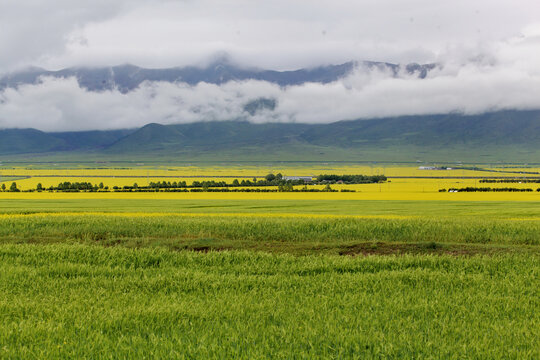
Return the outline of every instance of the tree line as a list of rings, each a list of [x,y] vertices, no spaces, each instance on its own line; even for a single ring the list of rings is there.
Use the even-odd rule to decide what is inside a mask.
[[[338,192],[338,190],[332,189],[328,183],[324,189],[309,188],[305,186],[299,189],[294,189],[294,182],[287,182],[272,189],[266,189],[262,187],[248,188],[213,187],[201,185],[179,187],[164,181],[160,183],[154,183],[149,186],[140,186],[136,183],[131,186],[115,186],[111,189],[102,183],[98,185],[87,182],[64,182],[57,185],[58,186],[43,187],[41,183],[38,183],[35,189],[25,190],[23,192],[41,192],[45,191],[50,192]],[[21,192],[14,181],[9,188],[4,184],[0,187],[1,191],[10,192]],[[355,192],[355,190],[347,189],[341,189],[340,192]]]
[[[357,184],[376,183],[380,183],[386,181],[387,177],[383,175],[370,175],[372,176],[364,175],[330,175],[324,174],[326,175],[321,175],[317,176],[316,181],[317,183],[322,184],[330,183]]]
[[[84,192],[129,191],[148,192],[180,190],[197,189],[201,189],[205,191],[209,189],[219,189],[240,187],[244,188],[255,187],[276,187],[278,192],[295,191],[294,186],[305,185],[306,181],[303,179],[288,179],[280,173],[276,174],[270,173],[262,179],[235,179],[230,183],[223,181],[208,180],[202,181],[194,181],[190,186],[184,181],[163,181],[151,182],[145,186],[140,186],[136,183],[130,186],[115,186],[111,189],[102,183],[98,184],[93,184],[89,182],[62,182],[55,186],[43,187],[41,183],[38,183],[35,189],[29,191],[70,192]],[[320,175],[310,182],[311,185],[354,184],[381,183],[388,179],[383,175],[342,175],[327,174]],[[20,191],[14,181],[8,189],[4,183],[1,187],[2,191],[16,192]],[[333,191],[329,186],[323,189],[309,189],[306,187],[298,191],[308,192]],[[354,190],[341,189],[342,192],[354,192]],[[249,189],[237,190],[240,191],[246,191]]]
[[[478,182],[482,183],[540,183],[540,179],[483,179]]]
[[[508,187],[502,188],[478,187],[466,187],[464,188],[455,188],[443,189],[439,189],[439,192],[495,192],[533,192],[534,190],[530,188],[512,188]],[[535,191],[540,192],[540,188],[539,188]]]

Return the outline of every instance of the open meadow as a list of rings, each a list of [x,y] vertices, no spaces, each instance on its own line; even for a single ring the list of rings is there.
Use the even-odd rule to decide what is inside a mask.
[[[540,360],[540,0],[472,1],[393,0],[385,1],[250,1],[0,0],[0,359],[215,359]]]
[[[486,171],[466,170],[426,170],[411,166],[384,169],[390,181],[371,184],[332,184],[333,189],[348,189],[356,192],[18,192],[0,191],[0,358],[338,358],[535,359],[540,357],[540,192],[535,191],[540,184],[515,181],[511,187],[535,187],[533,192],[438,192],[442,188],[475,186]],[[3,176],[28,176],[16,182],[21,189],[53,185],[63,181],[102,181],[109,186],[131,185],[136,182],[218,179],[227,174],[242,179],[265,176],[269,170],[297,175],[324,173],[324,165],[316,167],[243,169],[237,168],[199,168],[200,173],[177,169],[172,177],[169,170],[97,169],[65,169],[58,173],[53,169],[1,168]],[[350,175],[370,171],[368,166],[347,169]],[[344,167],[333,167],[327,173],[345,173]],[[505,173],[499,176],[524,178],[521,174]]]

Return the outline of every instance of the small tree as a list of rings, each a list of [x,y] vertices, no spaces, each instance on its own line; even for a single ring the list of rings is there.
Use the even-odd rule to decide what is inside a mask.
[[[2,191],[6,191],[6,186],[7,185],[3,184],[1,186]]]
[[[104,189],[104,185],[103,182],[100,182],[99,187],[99,189]]]
[[[17,186],[16,182],[13,182],[10,187],[10,191],[13,192],[17,192],[20,190],[17,187]]]
[[[42,191],[43,189],[43,187],[41,183],[38,183],[36,187],[37,192],[38,191]]]

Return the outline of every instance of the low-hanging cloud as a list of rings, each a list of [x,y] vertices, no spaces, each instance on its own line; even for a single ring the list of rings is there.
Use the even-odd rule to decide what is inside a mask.
[[[239,82],[233,81],[220,85],[203,83],[193,86],[184,83],[146,82],[133,91],[125,93],[115,90],[92,92],[80,87],[76,79],[42,78],[40,84],[24,85],[17,88],[8,88],[0,92],[0,128],[23,128],[30,127],[48,131],[63,131],[132,128],[155,122],[165,124],[217,120],[246,119],[253,122],[279,122],[324,123],[350,119],[457,112],[470,114],[507,109],[540,109],[540,73],[522,64],[512,66],[498,59],[495,63],[479,61],[460,66],[442,66],[431,71],[424,80],[404,72],[396,76],[379,69],[359,68],[347,77],[329,84],[313,83],[284,87],[262,81],[251,80]],[[245,110],[245,104],[261,98],[275,99],[276,105],[273,110],[263,109],[254,113]]]
[[[32,64],[54,70],[72,66],[107,66],[125,63],[154,68],[190,65],[202,65],[216,54],[229,53],[232,62],[241,66],[283,70],[356,60],[385,61],[404,64],[411,62],[438,64],[424,80],[403,72],[396,77],[379,69],[358,69],[347,77],[328,84],[313,83],[284,87],[260,81],[233,81],[220,85],[203,83],[193,86],[181,83],[147,82],[127,94],[114,90],[92,92],[80,87],[76,79],[42,78],[39,83],[0,90],[0,128],[36,128],[49,131],[131,128],[154,122],[165,124],[215,120],[245,119],[255,122],[285,122],[326,123],[340,120],[391,116],[456,112],[468,114],[505,109],[539,109],[540,104],[540,3],[536,0],[491,0],[440,2],[429,0],[345,0],[341,1],[323,0],[276,1],[243,0],[228,2],[217,0],[80,0],[23,1],[0,1],[0,75]],[[245,105],[260,98],[273,99],[273,107],[246,111]]]

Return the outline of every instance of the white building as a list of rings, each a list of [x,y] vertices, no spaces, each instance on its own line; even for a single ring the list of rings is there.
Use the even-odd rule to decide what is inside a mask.
[[[310,176],[283,176],[282,179],[287,181],[288,180],[294,181],[298,180],[302,180],[305,182],[312,182],[313,180],[314,179]]]

